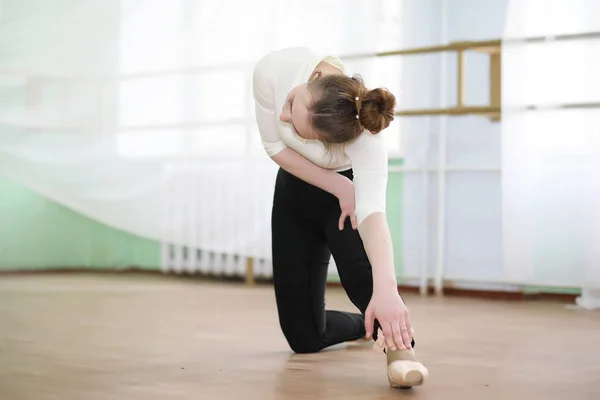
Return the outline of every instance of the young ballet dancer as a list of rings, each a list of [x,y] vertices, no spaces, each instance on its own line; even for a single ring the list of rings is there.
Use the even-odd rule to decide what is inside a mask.
[[[272,213],[272,250],[274,287],[280,325],[290,347],[295,353],[313,353],[338,343],[371,337],[382,344],[387,357],[388,382],[393,387],[409,387],[421,385],[428,375],[427,369],[415,359],[413,338],[408,310],[398,292],[390,233],[386,218],[386,196],[388,160],[384,139],[379,133],[390,125],[394,114],[395,96],[382,88],[368,90],[359,76],[350,77],[345,74],[343,63],[336,56],[322,56],[308,48],[291,48],[270,53],[258,62],[254,70],[253,85],[257,123],[265,151],[280,168],[276,179]],[[332,254],[334,258],[343,287],[352,303],[360,310],[360,314],[325,309],[325,293],[328,265]]]

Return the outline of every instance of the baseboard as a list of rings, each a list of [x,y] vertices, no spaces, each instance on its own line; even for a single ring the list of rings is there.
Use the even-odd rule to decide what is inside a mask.
[[[133,266],[124,268],[100,268],[94,269],[82,267],[76,268],[58,268],[15,270],[0,270],[0,277],[38,275],[94,274],[105,275],[141,275],[158,276],[179,279],[196,279],[217,282],[244,282],[244,277],[238,276],[226,276],[218,274],[203,274],[182,272],[165,274],[159,269],[146,269]],[[540,292],[531,293],[512,291],[468,289],[444,286],[443,296],[505,301],[547,301],[574,304],[577,294]],[[414,286],[398,285],[399,293],[420,293],[419,287]],[[272,279],[256,278],[256,284],[272,285]],[[327,287],[341,287],[341,282],[328,282]],[[428,287],[428,296],[436,296],[433,287]]]
[[[117,268],[101,268],[79,267],[66,268],[64,267],[49,268],[37,269],[33,268],[29,269],[12,269],[0,270],[0,277],[5,276],[16,276],[39,275],[52,275],[75,274],[99,274],[103,275],[108,274],[136,274],[159,275],[163,275],[162,271],[159,268],[155,269],[149,269],[137,267]]]
[[[513,291],[491,290],[470,289],[450,287],[444,287],[443,292],[443,296],[448,297],[456,297],[488,300],[501,301],[537,301],[558,302],[568,304],[575,304],[575,299],[579,295],[567,293],[555,293],[543,292],[529,293]],[[398,289],[400,293],[406,293],[419,294],[421,288],[414,286],[399,285]],[[427,291],[427,296],[437,296],[433,287],[429,287]],[[330,282],[327,286],[337,287],[341,287],[341,283],[337,282]]]

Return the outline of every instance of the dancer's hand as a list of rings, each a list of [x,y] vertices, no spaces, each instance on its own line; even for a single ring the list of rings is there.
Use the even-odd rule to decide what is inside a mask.
[[[343,175],[339,175],[340,179],[338,185],[337,184],[336,197],[338,198],[341,210],[341,213],[338,225],[339,230],[343,230],[346,218],[350,217],[351,225],[354,230],[358,229],[355,211],[355,197],[354,182]]]
[[[366,337],[372,337],[374,329],[374,322],[377,318],[385,337],[385,341],[388,348],[393,351],[401,348],[411,349],[412,333],[409,314],[408,310],[396,289],[389,291],[375,291],[366,311],[365,318]]]

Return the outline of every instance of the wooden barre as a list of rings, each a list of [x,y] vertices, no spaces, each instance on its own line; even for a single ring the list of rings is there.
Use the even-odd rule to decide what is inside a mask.
[[[376,57],[383,57],[403,55],[409,55],[433,53],[445,52],[472,51],[488,53],[492,52],[496,52],[503,42],[500,40],[489,40],[485,41],[470,41],[452,42],[448,44],[421,47],[406,49],[372,53],[363,53],[343,56],[342,59],[349,59],[353,60]]]
[[[440,45],[370,54],[363,54],[343,57],[347,59],[358,59],[363,58],[421,54],[452,51],[457,53],[457,92],[456,105],[444,108],[430,109],[402,110],[396,111],[396,115],[403,116],[454,115],[479,115],[486,116],[493,121],[500,121],[501,111],[501,40],[487,40],[485,41],[468,41],[454,42],[444,45]],[[465,106],[465,90],[464,90],[466,78],[465,73],[465,51],[472,51],[486,53],[490,58],[490,103],[486,106]]]
[[[427,109],[397,110],[394,115],[403,116],[419,116],[442,115],[463,115],[472,114],[488,116],[494,115],[500,113],[501,111],[500,107],[488,106],[454,106],[454,107]]]
[[[585,32],[573,34],[566,34],[551,36],[545,36],[486,40],[478,41],[459,41],[446,44],[405,49],[382,52],[347,55],[341,58],[353,60],[377,57],[400,56],[446,52],[457,52],[457,97],[455,105],[446,108],[397,110],[395,114],[399,116],[421,116],[444,115],[450,116],[463,115],[475,115],[484,116],[493,121],[500,121],[502,112],[502,47],[516,45],[550,42],[580,40],[600,39],[600,32]],[[482,106],[465,106],[464,88],[465,84],[465,55],[466,51],[471,51],[488,54],[490,60],[489,69],[489,78],[490,92],[488,105]],[[595,103],[574,103],[572,104],[563,104],[553,107],[566,109],[583,108],[596,108]],[[524,106],[522,110],[535,110],[545,108],[537,106]]]

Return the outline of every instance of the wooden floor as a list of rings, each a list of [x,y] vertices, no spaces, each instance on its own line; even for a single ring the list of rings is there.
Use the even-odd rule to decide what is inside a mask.
[[[411,399],[552,400],[600,399],[600,313],[565,309],[564,305],[553,303],[508,303],[461,299],[424,299],[407,295],[416,333],[418,355],[430,369],[430,378],[425,386],[409,391],[388,388],[385,370],[385,358],[364,345],[348,344],[314,355],[292,355],[279,331],[271,287],[265,285],[250,289],[237,284],[223,284],[169,278],[126,276],[63,275],[59,276],[17,276],[0,278],[0,400],[58,400],[281,399]],[[330,289],[328,296],[328,307],[353,309],[340,289]]]

